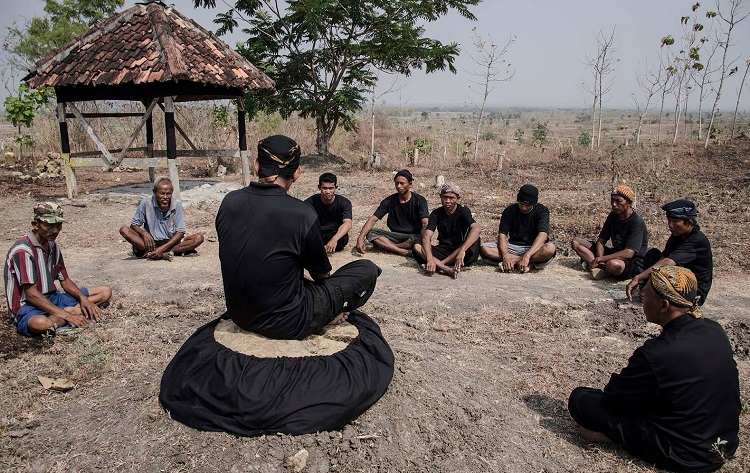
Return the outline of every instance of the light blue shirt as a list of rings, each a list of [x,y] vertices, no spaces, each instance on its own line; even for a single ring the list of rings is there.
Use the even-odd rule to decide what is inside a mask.
[[[150,233],[154,240],[168,240],[176,233],[181,232],[185,232],[186,228],[183,208],[181,202],[172,199],[170,205],[169,211],[165,214],[161,211],[156,197],[152,194],[143,198],[140,202],[133,217],[131,224],[139,226],[143,226],[146,231]]]

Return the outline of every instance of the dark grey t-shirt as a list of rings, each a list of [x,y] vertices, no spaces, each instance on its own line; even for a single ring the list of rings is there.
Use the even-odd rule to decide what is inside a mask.
[[[641,217],[634,211],[630,217],[620,220],[615,212],[611,212],[606,219],[598,238],[604,241],[612,240],[612,248],[616,251],[620,251],[624,249],[632,249],[635,253],[633,259],[638,262],[642,266],[643,257],[648,250],[648,235],[645,223]]]
[[[510,244],[522,246],[530,246],[541,231],[549,234],[550,226],[549,211],[546,206],[538,203],[534,205],[532,211],[527,214],[521,212],[519,207],[516,203],[504,208],[499,225],[499,232],[508,236],[508,240]]]

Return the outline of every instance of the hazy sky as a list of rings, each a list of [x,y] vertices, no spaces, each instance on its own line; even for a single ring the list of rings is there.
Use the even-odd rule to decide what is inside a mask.
[[[445,42],[459,42],[463,51],[473,52],[472,29],[483,36],[490,35],[494,43],[503,44],[511,34],[517,38],[505,57],[515,71],[515,75],[510,82],[497,83],[488,100],[492,106],[564,107],[587,108],[592,98],[581,90],[581,81],[590,80],[591,73],[584,63],[586,58],[596,55],[595,37],[600,30],[611,32],[615,27],[616,66],[612,91],[606,106],[614,108],[633,108],[631,94],[637,92],[636,73],[648,63],[656,61],[661,38],[669,34],[678,39],[682,33],[679,17],[690,14],[691,1],[681,0],[486,0],[472,10],[478,21],[472,22],[454,14],[426,26],[427,35]],[[389,87],[395,80],[401,88],[399,93],[384,95],[379,101],[393,106],[450,105],[466,105],[470,108],[479,98],[469,90],[470,73],[479,68],[468,55],[462,54],[456,62],[458,73],[441,72],[427,75],[418,70],[408,78],[381,76],[382,87]],[[739,58],[740,73],[728,78],[719,107],[733,111],[745,62],[750,56],[750,17],[735,29],[731,58]],[[43,13],[44,0],[0,0],[1,11],[0,26],[4,35],[13,21],[23,23],[26,19]],[[229,8],[219,0],[215,10],[193,9],[193,0],[173,0],[165,2],[208,29],[216,30],[212,22],[217,12],[224,12]],[[740,109],[750,110],[750,78],[747,79]],[[222,38],[231,45],[243,39],[243,35],[236,33]],[[707,1],[702,6],[715,9],[715,1]],[[750,12],[750,0],[745,0],[745,13]],[[135,4],[135,0],[126,0],[125,9]],[[1,90],[0,100],[4,99],[7,91]],[[721,0],[725,6],[729,0]]]

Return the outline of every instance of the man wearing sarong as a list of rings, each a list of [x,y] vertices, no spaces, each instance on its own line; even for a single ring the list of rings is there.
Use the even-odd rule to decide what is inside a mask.
[[[614,276],[622,280],[631,278],[643,270],[643,259],[648,247],[648,235],[645,222],[633,208],[635,193],[629,186],[619,185],[612,190],[610,198],[611,210],[595,242],[576,236],[572,241],[572,248],[581,259],[584,269],[589,270],[595,279],[602,279],[608,276]],[[611,239],[612,247],[605,246]]]
[[[517,195],[517,202],[505,208],[500,219],[497,242],[481,244],[481,254],[483,258],[499,263],[499,268],[503,271],[507,272],[515,269],[522,273],[529,271],[532,266],[536,269],[542,269],[548,265],[554,257],[556,252],[556,246],[549,240],[550,220],[548,208],[538,202],[539,189],[530,184],[525,184],[520,189]]]
[[[369,260],[358,260],[345,265],[332,274],[317,215],[312,207],[287,193],[300,174],[300,149],[295,141],[285,136],[275,135],[260,141],[254,167],[260,181],[226,195],[220,207],[215,221],[219,243],[219,252],[228,316],[241,328],[275,339],[302,339],[311,334],[320,334],[326,324],[344,321],[349,312],[363,305],[373,293],[380,269]],[[305,269],[313,280],[304,278]]]
[[[405,169],[395,173],[394,180],[396,192],[383,200],[373,214],[365,223],[357,239],[356,249],[363,255],[365,251],[365,239],[380,249],[403,256],[410,256],[412,246],[420,240],[422,231],[427,225],[429,213],[427,202],[425,198],[412,190],[413,177],[410,171]],[[373,228],[378,221],[386,215],[388,215],[387,225],[389,230]]]
[[[698,212],[696,206],[692,201],[685,199],[678,199],[662,206],[662,210],[666,211],[667,222],[671,235],[668,240],[663,251],[653,248],[648,251],[644,258],[644,271],[634,277],[628,284],[626,288],[626,295],[631,301],[635,290],[641,287],[648,279],[652,266],[681,266],[690,269],[695,275],[698,281],[698,294],[700,298],[699,304],[703,305],[712,286],[713,268],[712,248],[708,239],[700,230],[697,219]]]
[[[432,211],[429,217],[427,226],[422,233],[421,242],[415,244],[413,248],[414,257],[420,265],[425,265],[425,270],[428,275],[432,275],[438,270],[456,279],[462,267],[472,264],[478,259],[480,246],[479,238],[481,231],[479,224],[475,221],[469,208],[460,204],[461,190],[457,183],[450,181],[443,184],[440,191],[441,207]],[[438,244],[433,246],[431,241],[435,231],[438,231]]]
[[[575,389],[569,397],[569,410],[581,435],[591,442],[613,442],[623,445],[628,452],[660,468],[681,471],[714,471],[734,455],[738,445],[739,416],[741,411],[738,372],[729,340],[719,323],[703,318],[698,307],[698,282],[690,270],[677,266],[654,266],[650,271],[643,293],[643,309],[647,321],[661,325],[663,331],[658,337],[647,340],[630,358],[626,367],[618,374],[613,374],[603,390],[581,387]]]

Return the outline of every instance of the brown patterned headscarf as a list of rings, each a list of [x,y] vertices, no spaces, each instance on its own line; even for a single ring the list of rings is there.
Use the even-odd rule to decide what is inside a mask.
[[[654,266],[651,273],[650,280],[655,290],[662,298],[666,299],[672,304],[681,308],[689,308],[688,313],[694,317],[699,318],[703,316],[698,306],[701,297],[697,294],[698,285],[697,280],[693,272],[686,268],[677,266]]]
[[[299,145],[292,139],[282,135],[275,135],[264,139],[258,143],[258,151],[259,177],[259,182],[273,182],[277,177],[288,178],[292,177],[299,166],[300,162],[301,151]]]

